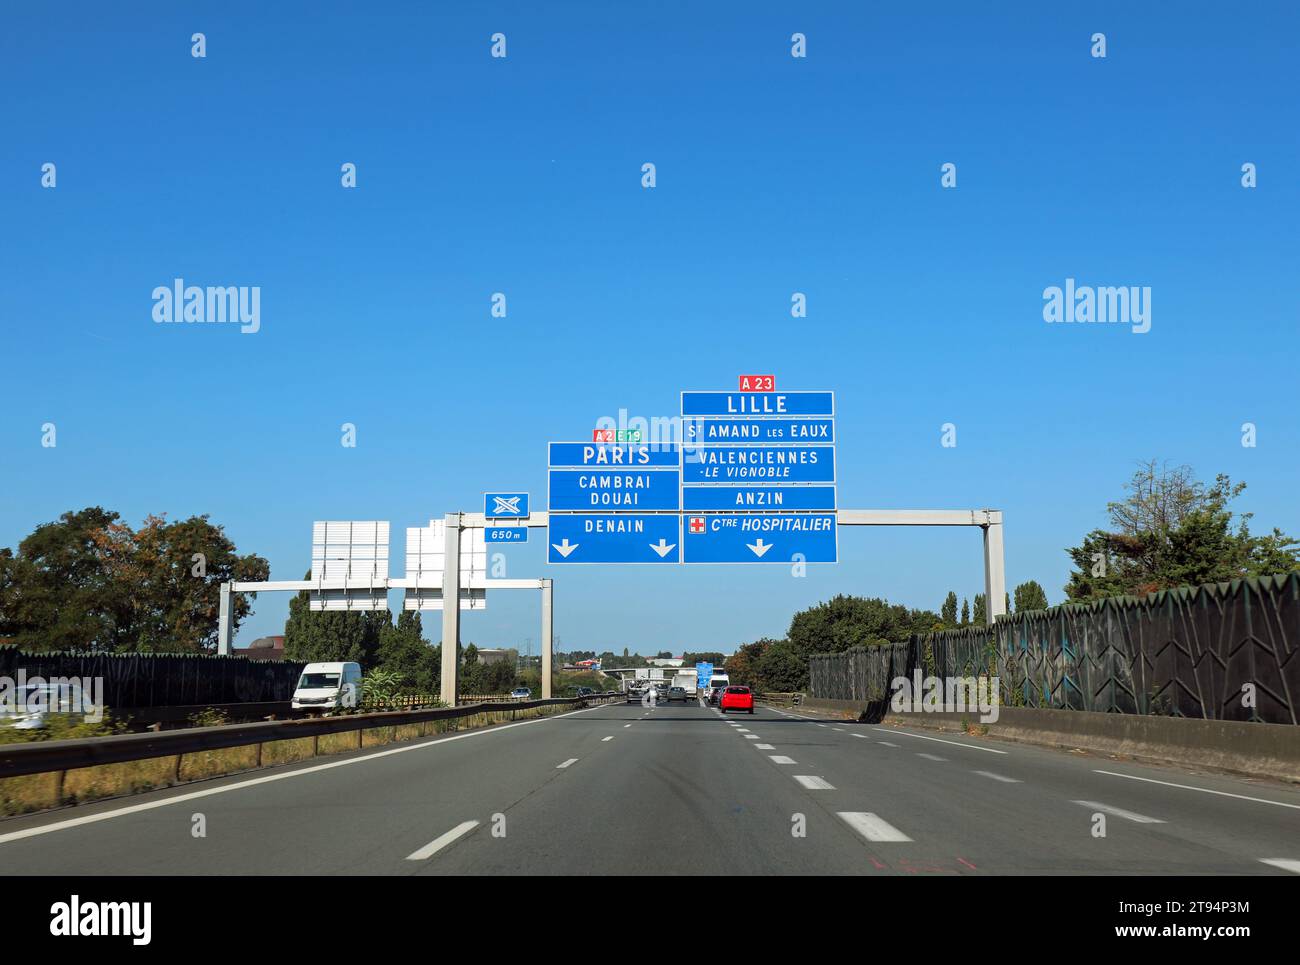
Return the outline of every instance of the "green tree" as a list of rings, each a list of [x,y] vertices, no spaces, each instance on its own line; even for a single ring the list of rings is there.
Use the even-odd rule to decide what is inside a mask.
[[[289,602],[289,615],[285,628],[285,659],[306,662],[356,661],[366,670],[373,666],[383,628],[392,624],[391,615],[388,610],[374,611],[311,611],[309,592],[301,591]],[[303,578],[310,579],[310,572]]]
[[[964,626],[970,624],[970,610],[969,601],[965,598],[963,598],[962,604],[960,625]]]
[[[1049,606],[1045,592],[1040,584],[1035,581],[1031,580],[1020,584],[1014,589],[1015,612],[1019,613],[1026,611],[1043,610]]]
[[[950,591],[947,595],[941,608],[940,615],[942,621],[946,627],[955,627],[957,624],[957,610],[958,604],[955,592]]]
[[[433,647],[423,638],[421,612],[402,610],[395,624],[381,627],[374,659],[375,667],[398,674],[405,685],[411,692],[426,694],[438,692],[440,684],[440,648]]]
[[[804,661],[813,653],[842,651],[858,646],[870,646],[905,640],[912,634],[930,632],[940,619],[934,611],[909,609],[882,599],[841,595],[796,614],[792,620],[787,636],[789,648]]]
[[[986,625],[987,619],[987,613],[986,598],[984,594],[976,594],[974,601],[973,615],[972,620],[974,625],[978,627],[982,627]]]
[[[22,648],[37,650],[57,649],[168,652],[202,652],[215,650],[218,629],[220,583],[231,580],[256,581],[269,578],[267,560],[252,554],[241,556],[222,529],[203,515],[170,523],[162,516],[148,516],[139,530],[134,530],[116,513],[93,507],[63,514],[58,521],[41,525],[19,544],[18,552],[0,551],[0,636],[10,637]],[[236,628],[251,612],[250,593],[233,596],[232,626]]]
[[[1265,536],[1254,536],[1250,530],[1251,513],[1236,513],[1231,506],[1247,488],[1221,473],[1210,486],[1198,481],[1189,466],[1171,469],[1152,460],[1142,465],[1125,486],[1126,498],[1107,504],[1111,528],[1087,533],[1080,545],[1067,550],[1076,568],[1064,590],[1074,602],[1122,594],[1141,595],[1172,587],[1300,571],[1300,545],[1276,528]]]

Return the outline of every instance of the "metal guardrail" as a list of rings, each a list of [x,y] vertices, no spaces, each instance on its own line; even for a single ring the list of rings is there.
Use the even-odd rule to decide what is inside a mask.
[[[610,692],[579,698],[561,698],[414,710],[405,710],[193,728],[179,730],[0,745],[0,778],[173,756],[308,737],[432,721],[466,718],[483,713],[496,713],[601,700],[622,694]]]

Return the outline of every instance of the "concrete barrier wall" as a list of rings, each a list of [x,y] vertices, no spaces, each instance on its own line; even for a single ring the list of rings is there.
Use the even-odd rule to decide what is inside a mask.
[[[997,721],[981,725],[978,712],[956,713],[886,713],[883,723],[960,732],[966,723],[975,728],[987,727],[988,736],[1035,744],[1131,757],[1300,783],[1300,728],[1290,725],[1077,711],[1002,707]],[[858,719],[873,719],[875,707],[864,702],[808,699],[801,705],[804,711],[834,713]]]

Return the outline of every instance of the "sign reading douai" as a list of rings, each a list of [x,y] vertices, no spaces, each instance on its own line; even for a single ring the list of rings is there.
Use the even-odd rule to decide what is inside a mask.
[[[683,391],[682,396],[682,417],[702,416],[834,416],[833,392],[715,392]]]
[[[582,511],[678,511],[680,507],[680,473],[675,469],[651,469],[641,470],[600,468],[596,469],[550,469],[549,474],[549,510],[553,512]]]
[[[548,545],[548,563],[653,563],[676,564],[681,562],[680,537],[680,514],[630,514],[555,513],[549,516]]]
[[[686,515],[683,533],[683,563],[777,563],[789,565],[793,562],[832,563],[837,562],[837,527],[835,513],[754,514],[738,514]]]

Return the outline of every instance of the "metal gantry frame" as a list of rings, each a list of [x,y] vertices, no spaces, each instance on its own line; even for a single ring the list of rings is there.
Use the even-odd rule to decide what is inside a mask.
[[[549,525],[549,512],[535,512],[525,519],[488,519],[483,513],[450,513],[445,515],[445,569],[441,575],[427,575],[416,579],[388,578],[382,581],[384,589],[443,588],[441,672],[441,700],[448,706],[455,706],[458,698],[458,657],[460,622],[459,589],[541,589],[541,698],[552,697],[551,685],[554,601],[552,579],[499,579],[472,577],[469,587],[460,587],[460,531],[489,526],[545,528]],[[986,622],[991,627],[998,616],[1004,615],[1006,588],[1002,512],[998,510],[859,510],[837,509],[837,526],[969,526],[982,528],[985,576]],[[381,582],[300,580],[296,581],[227,582],[220,584],[218,654],[231,654],[234,592],[298,591],[379,587]]]

